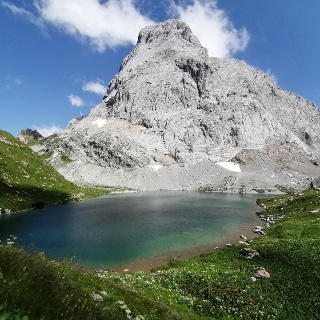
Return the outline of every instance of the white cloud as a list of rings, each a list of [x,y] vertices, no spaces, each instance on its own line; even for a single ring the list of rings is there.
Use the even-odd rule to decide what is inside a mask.
[[[22,84],[22,80],[18,78],[15,78],[14,80],[14,84],[17,85],[21,85]]]
[[[107,88],[103,83],[103,81],[102,80],[98,80],[96,81],[91,81],[84,84],[82,88],[84,91],[88,91],[94,93],[104,96],[106,94]]]
[[[68,97],[68,99],[72,106],[77,107],[81,107],[85,105],[85,103],[83,99],[78,96],[71,94]]]
[[[177,5],[173,3],[171,8],[175,11],[178,18],[188,24],[194,33],[198,38],[204,47],[206,47],[210,56],[221,58],[229,58],[239,51],[244,51],[249,41],[249,35],[245,28],[239,30],[235,29],[225,12],[217,7],[217,0],[208,1],[210,0],[195,0],[192,5],[182,6],[184,5]]]
[[[45,137],[61,132],[63,129],[60,127],[53,124],[54,125],[49,126],[45,125],[39,126],[34,126],[33,129],[38,131],[41,135]]]
[[[0,2],[4,6],[16,14],[24,17],[32,23],[43,29],[49,24],[78,39],[89,43],[98,51],[102,52],[108,48],[115,48],[122,45],[135,44],[140,30],[144,27],[155,23],[147,15],[142,13],[143,7],[150,7],[148,12],[156,11],[159,6],[166,7],[168,17],[177,18],[187,23],[203,45],[208,49],[209,55],[221,58],[230,58],[236,53],[245,49],[249,40],[249,35],[245,28],[239,30],[235,28],[226,13],[217,7],[217,0],[179,0],[162,0],[161,5],[152,1],[122,0],[33,0],[32,10],[18,7],[5,1]]]
[[[45,27],[45,25],[43,19],[40,17],[35,16],[32,12],[20,7],[15,6],[15,5],[5,1],[2,1],[1,4],[4,7],[8,9],[14,14],[21,16],[25,18],[31,23],[42,29],[46,28]]]
[[[98,0],[38,0],[35,2],[39,14],[42,20],[55,26],[67,33],[88,41],[93,45],[95,49],[101,52],[109,47],[113,48],[120,45],[135,44],[140,29],[153,23],[150,19],[142,15],[135,7],[134,0],[111,0],[102,2]]]
[[[5,89],[9,89],[8,90],[14,87],[15,86],[19,86],[23,84],[21,83],[23,83],[21,79],[17,77],[7,76],[5,84]]]
[[[33,0],[33,10],[35,9],[36,13],[21,7],[18,7],[5,1],[0,2],[2,6],[7,8],[14,14],[22,16],[35,25],[44,30],[48,23],[58,28],[66,33],[76,37],[78,39],[88,41],[98,51],[102,52],[108,48],[114,48],[118,46],[132,44],[136,43],[139,31],[144,27],[154,23],[152,20],[140,13],[134,4],[135,0],[110,0],[106,1],[92,0]]]

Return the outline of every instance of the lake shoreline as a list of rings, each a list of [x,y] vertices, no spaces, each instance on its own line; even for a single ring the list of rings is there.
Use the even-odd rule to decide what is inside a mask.
[[[91,272],[95,272],[99,270],[104,270],[110,272],[121,273],[150,272],[152,269],[168,265],[171,261],[183,261],[203,255],[210,254],[222,248],[225,248],[227,244],[235,245],[244,240],[239,236],[244,235],[249,241],[260,236],[252,231],[256,225],[260,225],[261,221],[258,216],[259,210],[256,214],[256,221],[245,224],[242,224],[238,230],[234,230],[224,236],[209,243],[187,249],[171,251],[158,256],[148,258],[138,259],[138,260],[117,266],[106,266],[98,268],[93,268],[82,266],[82,268]]]

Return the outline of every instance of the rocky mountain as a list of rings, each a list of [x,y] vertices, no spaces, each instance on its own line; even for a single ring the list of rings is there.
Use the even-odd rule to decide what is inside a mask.
[[[242,61],[211,58],[187,25],[179,20],[170,20],[141,30],[135,48],[124,60],[117,75],[110,83],[102,102],[92,110],[87,117],[72,122],[54,141],[46,140],[46,148],[68,156],[73,162],[59,167],[59,172],[72,181],[111,185],[121,185],[143,189],[188,189],[246,191],[257,189],[275,190],[277,185],[299,188],[308,185],[312,179],[320,175],[320,113],[318,107],[300,96],[283,90],[266,74],[248,65]]]

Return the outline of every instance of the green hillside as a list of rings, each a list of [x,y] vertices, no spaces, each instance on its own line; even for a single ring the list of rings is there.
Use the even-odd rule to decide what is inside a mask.
[[[37,208],[58,203],[62,203],[77,200],[82,198],[102,195],[108,193],[109,189],[97,189],[77,186],[65,179],[59,174],[48,164],[31,150],[27,145],[15,138],[10,134],[0,130],[0,207],[3,213],[6,208],[12,212],[19,211],[31,208]]]

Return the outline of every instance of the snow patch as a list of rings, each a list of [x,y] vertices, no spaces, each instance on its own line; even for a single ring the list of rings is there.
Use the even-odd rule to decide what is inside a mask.
[[[236,164],[232,162],[220,162],[216,163],[216,164],[228,170],[235,172],[241,172],[241,168],[240,168],[239,164]]]
[[[100,128],[103,127],[106,123],[107,121],[102,119],[98,119],[94,121],[93,120],[92,125],[96,125],[95,124]]]
[[[150,165],[149,168],[151,168],[155,171],[157,171],[164,166],[160,165]]]

